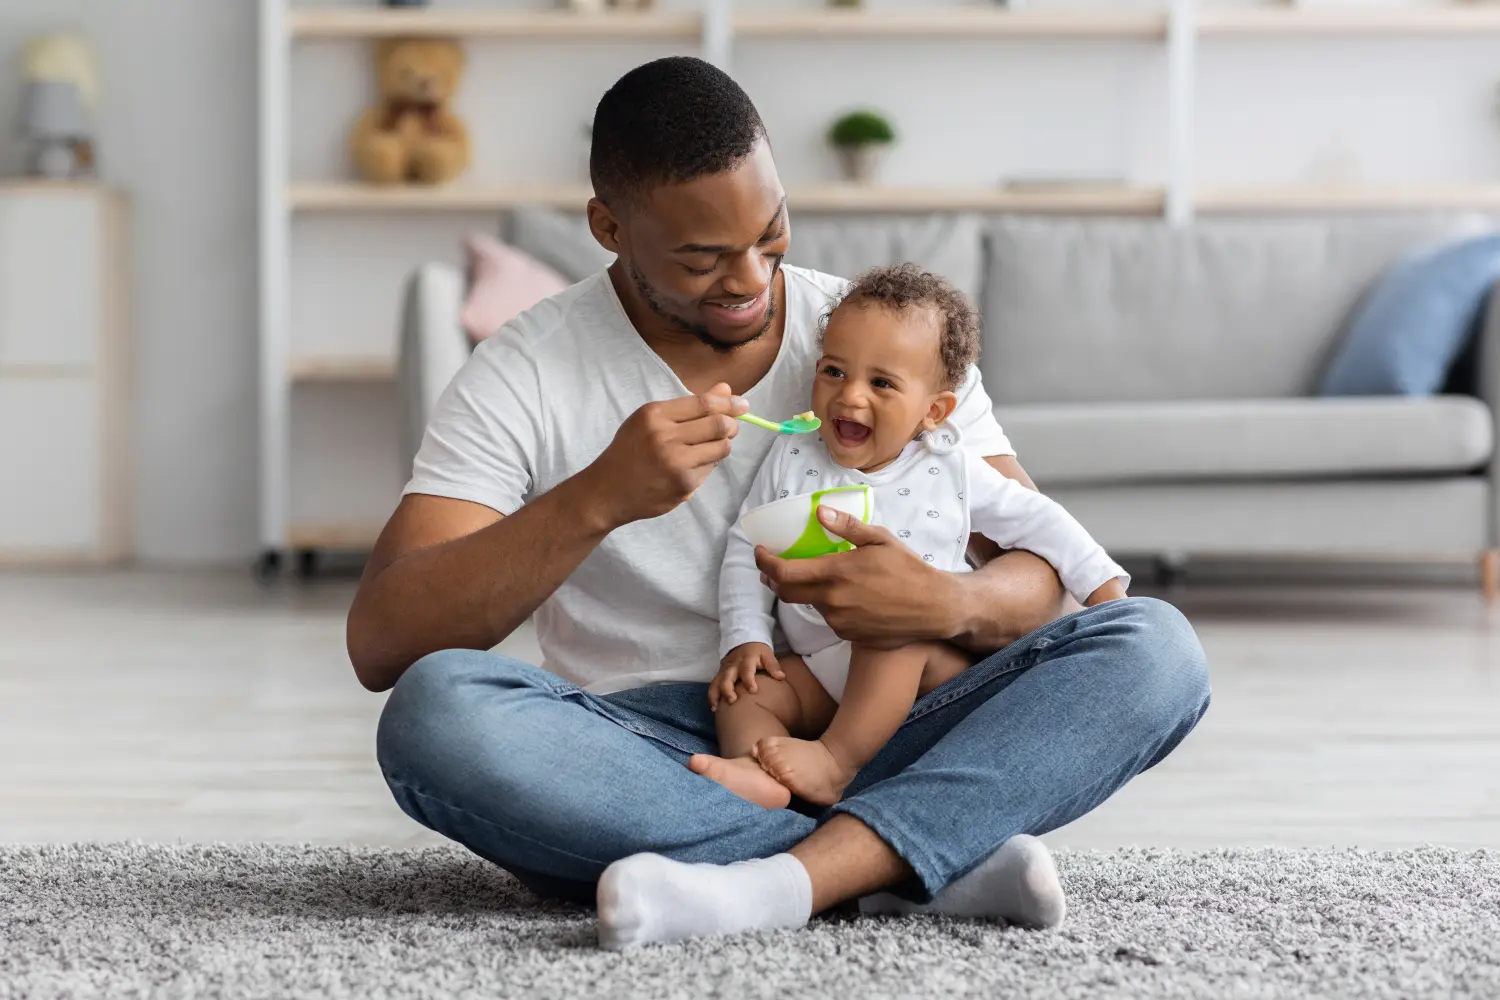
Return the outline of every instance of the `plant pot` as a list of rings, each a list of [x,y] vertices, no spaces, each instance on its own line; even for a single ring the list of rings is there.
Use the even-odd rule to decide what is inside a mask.
[[[838,147],[837,152],[845,181],[861,184],[874,183],[878,178],[889,151],[889,143],[869,143],[863,145]]]

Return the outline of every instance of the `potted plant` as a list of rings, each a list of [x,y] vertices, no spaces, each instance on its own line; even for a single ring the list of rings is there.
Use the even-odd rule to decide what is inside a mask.
[[[870,183],[875,180],[891,145],[895,140],[895,131],[884,117],[874,111],[862,110],[846,114],[835,121],[830,128],[827,138],[838,154],[845,179],[858,183]]]

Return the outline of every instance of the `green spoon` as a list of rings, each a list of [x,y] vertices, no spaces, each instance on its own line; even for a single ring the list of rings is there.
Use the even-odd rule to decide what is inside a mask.
[[[796,434],[805,433],[817,430],[821,424],[820,419],[812,415],[811,410],[797,415],[783,422],[776,423],[748,413],[739,416],[738,419],[772,431],[784,434]]]

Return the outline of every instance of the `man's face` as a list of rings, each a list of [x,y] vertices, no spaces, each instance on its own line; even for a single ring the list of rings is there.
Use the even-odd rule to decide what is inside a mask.
[[[768,146],[763,142],[735,168],[682,183],[660,186],[618,218],[620,257],[632,284],[650,309],[675,327],[717,350],[727,352],[757,339],[770,328],[777,311],[775,279],[790,241],[790,225],[783,192]]]

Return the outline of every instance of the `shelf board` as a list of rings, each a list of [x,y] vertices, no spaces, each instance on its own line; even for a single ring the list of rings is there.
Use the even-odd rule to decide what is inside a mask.
[[[840,9],[773,11],[745,11],[734,15],[735,34],[751,38],[1014,38],[1055,38],[1164,39],[1168,20],[1161,11],[1059,10],[1010,10],[975,8],[958,8],[949,10],[903,11]]]
[[[919,12],[868,10],[744,11],[734,15],[734,32],[749,38],[958,38],[971,37],[1159,39],[1165,37],[1167,17],[1160,11],[1058,10],[993,10],[962,8]],[[583,14],[564,11],[398,10],[371,8],[296,9],[287,16],[288,31],[297,38],[357,38],[424,35],[428,36],[558,38],[697,38],[702,31],[702,15],[689,11],[614,12]]]
[[[1405,211],[1453,209],[1500,210],[1500,184],[1473,183],[1390,186],[1331,185],[1245,186],[1203,188],[1196,193],[1194,204],[1198,211],[1208,213],[1307,212],[1330,211]]]
[[[788,203],[798,210],[834,212],[929,212],[962,211],[1036,213],[1124,214],[1151,214],[1163,211],[1165,194],[1161,189],[1108,185],[997,187],[909,187],[850,184],[796,186],[788,189]]]
[[[587,14],[560,11],[385,9],[371,7],[292,10],[286,20],[288,31],[294,38],[373,38],[395,36],[550,38],[643,38],[684,39],[697,38],[701,32],[702,16],[693,12],[658,11]]]
[[[439,187],[399,186],[386,187],[355,182],[339,183],[297,184],[290,186],[288,197],[291,208],[301,211],[376,210],[415,210],[485,211],[509,209],[522,205],[540,205],[581,210],[592,196],[592,189],[584,185],[509,184],[475,185],[457,184]]]
[[[1161,212],[1165,198],[1161,189],[1105,185],[1008,188],[1004,187],[910,187],[846,184],[797,185],[788,190],[788,201],[797,210],[836,212],[989,211],[998,212],[1151,214]],[[586,187],[535,185],[458,185],[434,188],[410,187],[380,187],[358,183],[293,185],[289,193],[290,205],[298,211],[462,210],[467,211],[505,210],[522,205],[544,205],[581,211],[593,193]]]
[[[1475,3],[1428,7],[1378,7],[1321,9],[1274,6],[1199,10],[1198,30],[1206,36],[1289,36],[1453,34],[1500,30],[1500,5]]]
[[[291,524],[286,531],[286,546],[291,549],[314,549],[334,551],[366,552],[372,549],[382,529],[379,525],[333,524]]]
[[[331,382],[350,383],[388,382],[394,379],[396,366],[394,359],[385,356],[369,357],[306,357],[292,360],[288,366],[288,377],[295,382],[311,382],[326,383]]]

